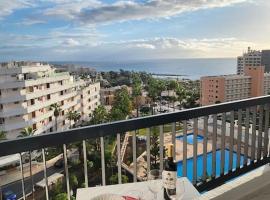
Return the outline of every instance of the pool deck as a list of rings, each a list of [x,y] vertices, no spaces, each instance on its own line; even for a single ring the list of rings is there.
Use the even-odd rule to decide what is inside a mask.
[[[183,141],[179,139],[176,139],[176,162],[178,162],[183,160]],[[191,144],[187,144],[187,158],[189,158],[193,157],[193,145]],[[169,133],[164,135],[164,142],[165,146],[172,142],[171,138],[171,134]],[[197,145],[197,155],[199,155],[203,154],[203,142],[198,142]],[[211,152],[212,150],[212,145],[210,141],[208,141],[207,144],[207,152]],[[188,134],[191,134],[192,132],[193,131],[188,131]],[[199,131],[201,131],[200,129]]]

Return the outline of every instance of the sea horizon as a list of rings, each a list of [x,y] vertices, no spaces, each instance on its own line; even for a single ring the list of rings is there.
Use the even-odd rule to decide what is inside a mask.
[[[236,58],[181,58],[179,59],[154,59],[134,60],[122,61],[124,60],[114,61],[51,61],[48,63],[55,64],[72,64],[85,67],[94,68],[99,72],[104,71],[119,71],[120,69],[130,71],[142,71],[150,73],[167,74],[172,74],[182,76],[182,78],[190,79],[194,80],[198,79],[203,76],[210,76],[221,75],[236,74],[236,68],[237,62]]]

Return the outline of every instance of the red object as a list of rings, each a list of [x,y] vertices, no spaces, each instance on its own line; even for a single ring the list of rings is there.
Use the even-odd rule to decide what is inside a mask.
[[[127,196],[122,196],[126,199],[124,200],[139,200],[139,199]]]

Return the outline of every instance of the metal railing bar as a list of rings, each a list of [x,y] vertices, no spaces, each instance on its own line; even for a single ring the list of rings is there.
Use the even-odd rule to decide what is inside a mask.
[[[45,184],[45,190],[46,200],[49,200],[49,194],[48,183],[47,170],[46,161],[45,150],[43,147],[42,151],[43,163],[44,176]]]
[[[252,109],[253,113],[252,111],[252,138],[251,153],[251,161],[254,162],[255,158],[255,154],[256,138],[256,120],[257,108],[255,105]]]
[[[173,158],[175,162],[176,158],[176,122],[175,122],[173,123],[172,124],[172,143],[174,148],[173,149]]]
[[[23,161],[22,157],[22,153],[18,154],[20,155],[20,167],[21,177],[22,191],[23,199],[26,200],[25,185],[24,176]]]
[[[181,121],[201,117],[208,115],[221,113],[224,112],[228,112],[235,109],[242,109],[247,107],[265,104],[270,101],[270,96],[264,96],[232,102],[223,103],[216,105],[194,108],[171,113],[162,114],[154,116],[149,116],[140,118],[136,118],[122,121],[112,122],[104,124],[83,127],[81,128],[77,128],[60,132],[43,134],[29,137],[21,138],[0,142],[0,156],[8,155],[20,152],[25,152],[30,150],[34,150],[42,148],[64,144],[68,144],[73,142],[110,135],[114,135],[117,133],[122,133],[139,129],[171,123],[177,121]]]
[[[241,148],[242,132],[242,109],[239,109],[238,112],[238,124],[237,139],[237,158],[236,167],[239,168],[240,168],[241,154]]]
[[[159,157],[160,163],[160,171],[162,171],[164,167],[163,164],[164,166],[164,129],[163,125],[161,125],[159,126],[160,130],[159,137],[160,144],[159,148],[160,158]]]
[[[187,121],[183,121],[183,177],[186,177],[187,175]]]
[[[229,172],[231,172],[233,168],[233,153],[234,137],[234,111],[231,111],[230,114],[230,137],[229,152]]]
[[[121,146],[120,135],[118,132],[117,137],[117,163],[118,179],[118,183],[121,184],[122,184],[122,177],[121,162]]]
[[[217,141],[217,116],[215,113],[213,116],[213,128],[212,143],[212,172],[211,177],[214,178],[215,178],[216,174],[216,157]]]
[[[247,165],[248,158],[249,156],[248,157],[249,145],[249,135],[250,119],[250,109],[248,108],[246,108],[245,115],[246,119],[245,117],[245,139],[244,154],[244,165]]]
[[[260,160],[261,159],[262,143],[262,135],[263,125],[264,109],[264,105],[260,105],[259,108],[259,121],[258,136],[257,143],[258,141],[257,146],[257,160]]]
[[[265,107],[265,120],[264,135],[264,146],[263,157],[267,157],[268,153],[269,136],[268,133],[269,135],[269,104],[266,104]]]
[[[84,166],[84,172],[85,184],[85,188],[89,187],[88,186],[88,177],[87,162],[87,155],[86,142],[87,141],[83,140],[83,152]]]
[[[193,144],[193,177],[192,181],[194,185],[195,184],[197,183],[197,144],[198,128],[198,118],[195,118],[193,122],[194,122],[193,128],[194,128]]]
[[[208,134],[208,116],[204,116],[203,121],[204,121],[203,130],[203,139],[204,137],[203,142],[203,181],[206,181],[207,177],[207,150]]]
[[[100,141],[101,147],[100,145],[101,151],[101,159],[102,175],[102,185],[104,186],[106,185],[106,181],[105,168],[105,157],[104,142],[104,138],[102,137],[100,137]]]
[[[133,159],[133,165],[134,169],[133,176],[133,182],[137,182],[137,151],[136,136],[136,131],[133,131],[132,136],[132,143]]]
[[[222,113],[222,120],[221,124],[222,122],[221,129],[221,167],[220,165],[221,169],[220,167],[221,176],[224,175],[225,167],[225,142],[226,126],[226,113]]]
[[[147,160],[147,173],[148,175],[151,169],[151,165],[150,158],[151,154],[150,149],[150,140],[151,132],[151,128],[148,128],[147,131],[147,135],[146,146]]]
[[[69,177],[68,164],[67,155],[67,151],[66,144],[63,144],[63,148],[64,162],[65,174],[66,178],[66,182],[67,196],[68,200],[72,199],[71,198],[70,189]]]

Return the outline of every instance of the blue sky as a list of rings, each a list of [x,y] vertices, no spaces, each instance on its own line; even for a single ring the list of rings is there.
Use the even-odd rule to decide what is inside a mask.
[[[0,0],[0,61],[15,60],[40,60],[49,61],[53,60],[64,61],[88,61],[133,60],[171,58],[200,58],[235,57],[249,46],[256,49],[263,49],[270,48],[270,25],[267,21],[270,17],[270,2],[266,0],[121,0]]]

